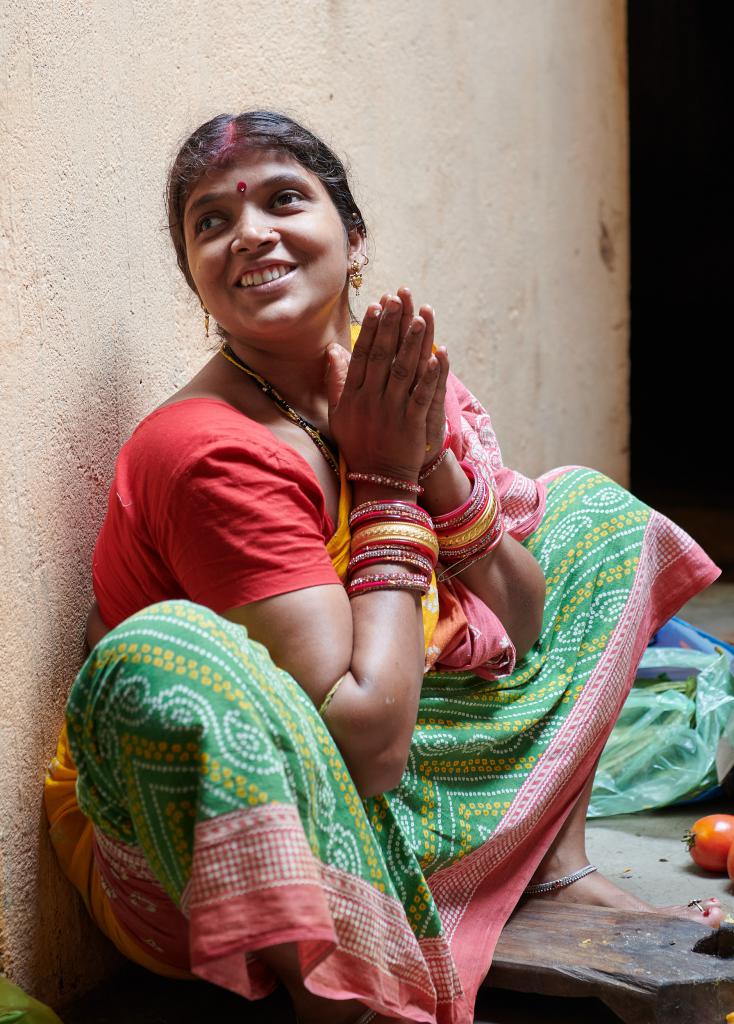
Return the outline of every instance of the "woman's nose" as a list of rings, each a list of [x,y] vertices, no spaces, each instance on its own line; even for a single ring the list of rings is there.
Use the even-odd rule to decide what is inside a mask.
[[[259,219],[251,217],[240,217],[235,227],[235,232],[231,246],[232,252],[245,251],[250,251],[277,240],[278,234],[274,227]]]

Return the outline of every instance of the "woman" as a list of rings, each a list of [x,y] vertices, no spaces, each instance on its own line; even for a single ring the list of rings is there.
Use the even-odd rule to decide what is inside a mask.
[[[361,326],[350,327],[349,284],[361,285],[367,231],[340,162],[322,141],[282,114],[252,112],[208,121],[184,143],[168,176],[169,225],[181,270],[224,343],[189,384],[142,421],[120,454],[94,561],[95,606],[89,620],[90,656],[71,690],[65,728],[46,784],[51,833],[64,869],[82,892],[99,925],[129,957],[163,974],[203,977],[256,1000],[284,982],[301,1021],[343,1024],[380,1015],[411,1021],[467,1022],[502,926],[522,896],[646,910],[587,864],[583,825],[593,770],[652,632],[721,572],[688,535],[602,474],[586,467],[562,466],[533,481],[504,466],[488,415],[450,371],[446,349],[434,346],[434,311],[423,305],[416,316],[408,289],[369,305]],[[714,900],[700,907],[714,927],[723,915]]]

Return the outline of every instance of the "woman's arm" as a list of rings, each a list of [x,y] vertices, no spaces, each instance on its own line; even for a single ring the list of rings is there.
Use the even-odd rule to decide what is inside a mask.
[[[226,611],[225,616],[246,626],[251,639],[264,643],[276,664],[290,673],[319,708],[334,683],[344,676],[325,714],[326,724],[342,754],[359,794],[364,798],[396,788],[403,773],[417,716],[424,665],[424,644],[421,605],[417,594],[404,590],[369,592],[349,599],[342,586],[319,586],[296,591]],[[383,491],[381,495],[360,494],[357,501],[388,495]],[[390,572],[392,567],[385,565],[370,569]],[[405,500],[404,492],[391,497]]]
[[[368,591],[349,598],[341,586],[313,587],[235,608],[224,613],[247,627],[251,637],[264,643],[278,665],[290,672],[318,707],[336,681],[342,679],[324,717],[341,752],[358,791],[363,798],[395,788],[404,772],[416,719],[424,666],[424,644],[421,603],[416,593],[404,590]],[[350,360],[340,349],[329,350],[329,425],[349,468],[356,472],[415,481],[425,452],[427,412],[436,394],[444,389],[449,366],[446,358],[428,360],[413,387],[426,324],[419,317],[398,348],[401,304],[393,300],[383,310],[370,307]],[[372,500],[411,501],[404,490],[360,482],[353,487],[353,506]],[[351,581],[363,575],[400,573],[401,565],[384,561],[352,573]]]

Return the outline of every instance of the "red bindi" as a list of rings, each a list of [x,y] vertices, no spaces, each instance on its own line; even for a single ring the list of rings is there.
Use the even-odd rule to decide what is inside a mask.
[[[236,187],[238,192],[243,193],[246,191],[247,186],[245,182],[243,181],[239,181]]]

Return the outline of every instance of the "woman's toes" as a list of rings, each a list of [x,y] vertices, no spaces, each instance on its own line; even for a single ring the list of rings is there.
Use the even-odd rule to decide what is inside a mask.
[[[703,916],[706,922],[711,927],[715,929],[720,927],[724,920],[725,915],[717,898],[713,897],[701,902],[704,908],[702,917]]]
[[[705,924],[717,930],[724,921],[725,914],[717,898],[713,897],[705,900],[696,901],[696,905],[692,905],[665,908],[665,912]]]

